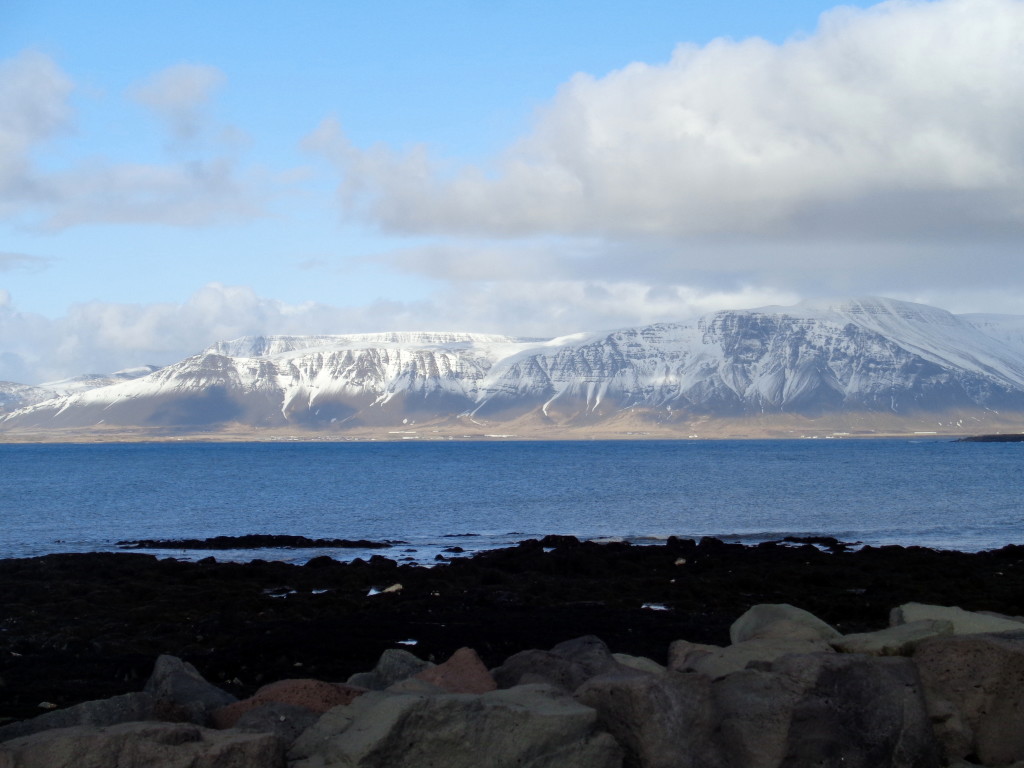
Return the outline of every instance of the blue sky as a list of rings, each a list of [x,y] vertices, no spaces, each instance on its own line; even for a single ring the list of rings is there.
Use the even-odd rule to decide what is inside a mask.
[[[1024,313],[1020,260],[1024,218],[1024,54],[1024,0],[943,0],[833,5],[822,2],[518,2],[90,3],[0,0],[0,368],[0,379],[33,383],[85,372],[173,362],[218,340],[247,334],[429,329],[471,330],[540,336],[691,317],[704,311],[798,301],[803,298],[870,293],[933,303],[955,311]]]

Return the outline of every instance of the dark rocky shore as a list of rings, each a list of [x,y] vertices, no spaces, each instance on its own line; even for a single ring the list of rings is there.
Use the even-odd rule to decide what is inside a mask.
[[[910,547],[864,548],[854,552],[831,540],[741,546],[710,539],[699,541],[671,539],[660,547],[589,543],[566,537],[550,537],[428,568],[402,565],[384,557],[344,564],[322,556],[301,566],[272,562],[222,563],[210,558],[195,564],[134,553],[72,554],[0,561],[0,723],[38,715],[43,701],[61,707],[141,689],[160,654],[171,654],[193,664],[205,678],[243,699],[268,682],[298,677],[341,682],[357,671],[372,669],[384,649],[406,648],[425,660],[444,661],[459,647],[472,647],[490,668],[522,649],[549,647],[588,633],[602,638],[612,651],[648,657],[665,664],[668,645],[682,638],[695,643],[729,644],[729,625],[754,604],[784,602],[806,609],[846,634],[886,627],[890,608],[913,601],[1014,615],[1024,614],[1024,545],[975,554]]]

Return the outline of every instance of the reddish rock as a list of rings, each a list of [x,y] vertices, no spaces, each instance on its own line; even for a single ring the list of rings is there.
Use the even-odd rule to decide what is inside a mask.
[[[250,698],[220,708],[212,713],[213,722],[216,728],[224,729],[233,727],[244,714],[258,707],[271,703],[286,704],[303,708],[318,713],[322,713],[336,706],[347,705],[366,691],[366,689],[339,683],[329,683],[311,679],[285,679],[262,687]]]
[[[414,678],[433,684],[450,693],[483,694],[497,689],[497,684],[487,668],[474,650],[465,647],[457,649],[448,660],[441,664],[418,673]]]

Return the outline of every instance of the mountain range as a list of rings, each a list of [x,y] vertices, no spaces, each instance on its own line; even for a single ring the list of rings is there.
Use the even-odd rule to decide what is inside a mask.
[[[134,369],[94,380],[77,379],[36,387],[0,383],[1,433],[28,434],[53,431],[138,429],[171,432],[290,430],[320,433],[471,436],[498,430],[523,436],[707,436],[834,432],[873,434],[911,432],[961,433],[1024,425],[1024,316],[956,315],[935,307],[883,298],[864,298],[712,313],[687,321],[539,339],[452,332],[421,332],[302,336],[258,336],[219,342],[199,354],[159,369]]]

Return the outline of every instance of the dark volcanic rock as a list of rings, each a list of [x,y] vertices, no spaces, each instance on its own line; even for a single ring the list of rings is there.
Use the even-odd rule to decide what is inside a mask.
[[[190,563],[135,553],[72,554],[0,561],[0,721],[39,715],[38,703],[49,700],[61,707],[141,690],[159,654],[172,654],[190,663],[212,684],[244,699],[268,682],[299,676],[341,682],[356,672],[372,669],[385,649],[407,647],[425,660],[444,661],[462,646],[474,648],[490,669],[524,649],[549,648],[582,635],[597,635],[613,650],[666,662],[668,645],[677,639],[727,645],[730,624],[755,603],[788,603],[809,611],[845,634],[886,627],[891,607],[914,601],[1017,615],[1024,614],[1024,546],[974,554],[894,547],[827,553],[812,544],[745,547],[706,538],[700,542],[672,539],[659,547],[593,543],[554,537],[426,568],[375,556],[368,562],[341,563],[325,558],[308,567],[260,560],[243,564],[212,561]],[[398,584],[402,591],[368,596],[369,588]],[[654,602],[669,610],[643,609]]]

